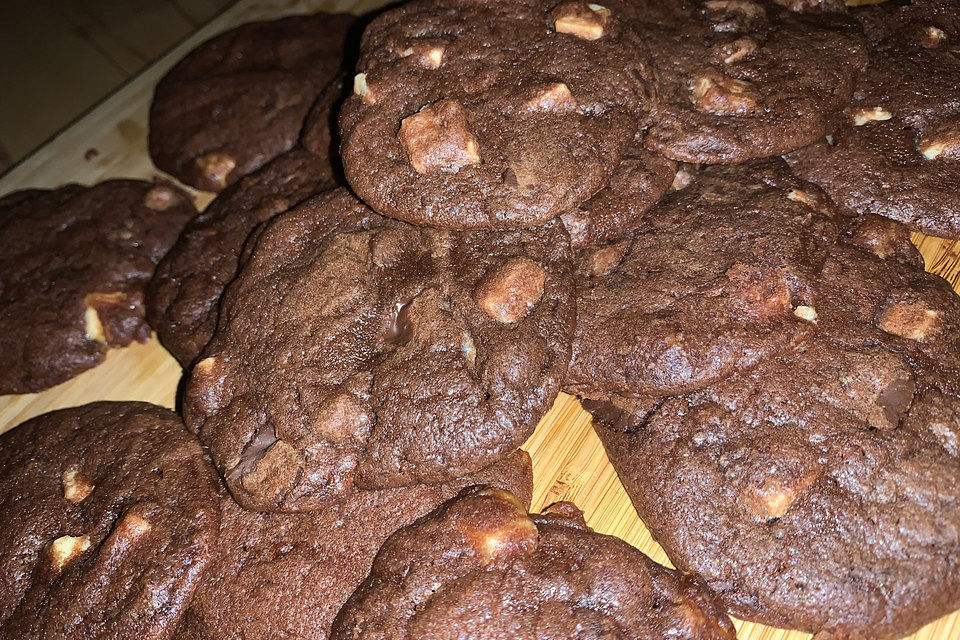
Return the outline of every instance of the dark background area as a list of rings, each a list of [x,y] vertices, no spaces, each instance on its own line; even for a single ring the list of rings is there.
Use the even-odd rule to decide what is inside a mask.
[[[234,0],[0,0],[0,172],[27,154],[193,31],[232,4]]]

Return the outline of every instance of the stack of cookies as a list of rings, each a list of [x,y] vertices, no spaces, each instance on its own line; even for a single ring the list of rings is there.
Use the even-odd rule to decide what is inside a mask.
[[[960,238],[960,1],[916,0],[851,9],[830,0],[413,0],[368,19],[319,14],[246,25],[208,41],[175,66],[157,86],[150,117],[150,153],[156,165],[185,184],[218,195],[198,216],[187,192],[170,182],[119,181],[15,193],[0,199],[0,393],[47,389],[100,362],[109,348],[149,339],[151,327],[185,370],[179,414],[143,403],[99,403],[43,415],[0,437],[0,562],[7,586],[0,595],[0,637],[201,639],[668,638],[723,640],[736,636],[728,615],[831,637],[895,639],[960,606],[960,299],[947,282],[926,272],[910,231]],[[522,446],[562,390],[580,398],[641,519],[678,569],[662,567],[620,540],[593,532],[570,502],[531,516],[532,470]]]

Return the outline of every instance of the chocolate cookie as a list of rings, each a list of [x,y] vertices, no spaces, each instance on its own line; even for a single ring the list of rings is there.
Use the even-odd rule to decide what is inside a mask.
[[[615,171],[630,142],[642,128],[651,100],[652,72],[644,43],[627,26],[633,5],[616,0],[597,5],[578,0],[505,0],[494,4],[456,0],[415,0],[378,16],[365,31],[353,94],[346,100],[340,117],[345,174],[354,190],[379,213],[421,225],[450,229],[500,229],[533,227],[570,211],[594,195]]]
[[[818,334],[794,350],[763,362],[754,370],[691,394],[636,407],[632,415],[607,403],[587,403],[597,416],[596,428],[642,519],[678,567],[699,572],[734,616],[812,632],[840,630],[854,637],[891,638],[906,636],[929,621],[960,606],[960,299],[945,281],[895,257],[883,258],[843,243],[827,259],[817,284],[817,306],[811,313],[819,327]]]
[[[319,14],[246,24],[203,43],[171,69],[157,85],[150,113],[149,152],[156,166],[195,188],[218,192],[296,145],[305,117],[321,92],[341,71],[355,16]]]
[[[378,216],[343,188],[312,199],[272,221],[258,238],[252,254],[221,300],[219,327],[187,383],[184,406],[187,422],[209,448],[236,499],[247,508],[290,511],[319,508],[359,487],[384,488],[455,478],[494,463],[523,443],[554,401],[567,365],[575,315],[568,238],[559,221],[529,231],[453,233],[417,227]]]
[[[960,1],[919,2],[910,5],[876,6],[862,13],[870,36],[876,39],[868,67],[859,82],[844,124],[827,138],[787,156],[795,172],[821,185],[837,203],[857,213],[882,215],[905,223],[915,230],[960,239],[960,102],[956,99],[960,78]]]
[[[177,414],[157,406],[135,402],[102,402],[45,414],[27,422],[0,437],[0,638],[129,639],[159,640],[170,637],[213,554],[220,518],[217,500],[218,481],[197,440],[187,432]]]
[[[881,216],[867,215],[848,220],[843,230],[843,239],[847,244],[857,247],[884,259],[892,259],[922,270],[925,266],[923,257],[911,240],[911,232],[905,225]]]
[[[340,142],[338,122],[339,112],[348,90],[348,76],[342,75],[331,82],[321,94],[307,116],[300,139],[300,146],[324,160],[330,162],[334,176],[339,184],[346,184],[340,157]]]
[[[834,129],[851,96],[857,76],[866,64],[866,47],[855,20],[839,12],[821,10],[793,11],[772,0],[696,0],[643,3],[638,27],[649,47],[659,76],[659,100],[652,111],[646,146],[672,159],[690,162],[736,164],[754,158],[780,155],[816,141]]]
[[[411,638],[452,639],[456,638],[532,640],[669,638],[733,640],[735,627],[696,578],[659,565],[620,539],[592,532],[585,524],[582,513],[571,503],[558,503],[541,515],[530,516],[518,498],[500,489],[475,486],[389,538],[375,558],[371,572],[338,615],[331,634],[332,640],[395,640]]]
[[[627,152],[607,186],[573,212],[564,214],[561,218],[571,237],[571,243],[576,248],[617,238],[640,224],[643,216],[677,181],[677,164],[656,153],[644,149],[639,141],[634,148]],[[684,181],[682,177],[677,187]]]
[[[36,392],[65,381],[103,361],[108,348],[125,346],[134,340],[147,342],[151,332],[143,318],[143,292],[156,266],[196,210],[188,194],[170,186],[134,180],[111,180],[89,188],[73,184],[52,191],[30,190],[9,194],[0,200],[0,394]]]
[[[578,395],[596,399],[612,395],[667,395],[696,389],[748,368],[802,341],[816,329],[805,313],[812,294],[809,287],[837,233],[829,201],[818,188],[794,177],[779,158],[735,166],[713,166],[703,169],[685,189],[669,194],[644,216],[639,227],[617,239],[577,251],[578,321],[565,388]]]
[[[147,289],[147,319],[165,346],[185,368],[193,362],[210,339],[216,327],[219,301],[224,289],[237,273],[241,252],[247,238],[257,226],[309,197],[335,186],[334,169],[328,159],[299,149],[294,149],[278,157],[260,169],[227,188],[202,213],[189,223],[170,251],[160,263]]]
[[[176,640],[284,640],[292,637],[304,640],[326,640],[336,613],[368,573],[376,553],[388,536],[453,496],[464,487],[479,483],[490,483],[518,494],[528,506],[533,483],[529,456],[525,452],[517,451],[495,466],[474,475],[441,485],[417,486],[379,491],[358,491],[341,507],[299,514],[256,513],[240,509],[231,499],[226,499],[218,551],[175,636]]]

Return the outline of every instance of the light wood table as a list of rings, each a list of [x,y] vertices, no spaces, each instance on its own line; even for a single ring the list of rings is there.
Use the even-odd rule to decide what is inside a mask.
[[[322,10],[361,13],[384,3],[374,0],[242,0],[174,49],[0,179],[0,195],[27,187],[55,187],[67,182],[93,183],[111,177],[151,178],[158,175],[147,154],[147,115],[154,85],[167,69],[200,42],[224,30],[247,21]],[[533,457],[535,477],[534,510],[561,499],[574,501],[585,512],[588,524],[598,531],[619,536],[666,565],[667,557],[642,525],[591,427],[589,418],[574,397],[562,395],[524,447]],[[113,351],[102,365],[44,393],[0,397],[0,432],[40,413],[96,400],[145,400],[173,408],[182,369],[154,338],[150,343]],[[916,235],[914,239],[925,257],[928,270],[940,274],[960,290],[960,243]],[[960,612],[932,623],[911,637],[917,640],[960,640]],[[739,637],[745,640],[805,640],[809,635],[737,621]],[[205,206],[211,198],[209,194],[198,194],[198,205]],[[91,161],[84,159],[88,148],[99,152]]]

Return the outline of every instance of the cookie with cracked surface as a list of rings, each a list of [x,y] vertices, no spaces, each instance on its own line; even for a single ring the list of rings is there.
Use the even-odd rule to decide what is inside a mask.
[[[872,7],[860,15],[873,42],[868,69],[862,74],[844,123],[830,137],[790,154],[787,159],[797,173],[822,186],[837,203],[859,214],[877,214],[903,222],[916,231],[960,239],[960,105],[955,97],[960,81],[960,3],[955,0]]]
[[[681,188],[685,180],[684,174],[678,175],[678,167],[676,163],[654,152],[642,148],[642,143],[638,142],[635,148],[627,152],[607,185],[589,200],[573,211],[562,215],[562,220],[571,237],[571,244],[576,248],[611,240],[620,236],[639,225],[643,216],[671,187]]]
[[[652,99],[652,73],[645,45],[627,26],[632,4],[615,0],[599,5],[582,1],[510,0],[494,3],[454,0],[416,0],[377,16],[364,35],[353,94],[345,102],[340,118],[344,172],[353,189],[379,213],[416,224],[448,229],[498,229],[535,227],[573,209],[594,195],[615,171],[630,142],[642,128]]]
[[[331,634],[331,640],[395,640],[411,638],[491,640],[501,638],[524,640],[671,638],[709,640],[734,640],[734,626],[698,579],[657,564],[620,539],[596,533],[587,527],[581,512],[569,501],[555,504],[540,515],[529,515],[521,502],[509,492],[489,487],[472,487],[388,539],[374,560],[372,570],[338,615]]]
[[[870,638],[900,638],[960,605],[960,299],[946,282],[893,255],[886,258],[843,243],[836,248],[823,267],[816,308],[810,310],[821,331],[796,349],[768,360],[755,369],[689,395],[642,403],[585,403],[595,416],[594,426],[642,519],[678,567],[699,572],[734,616],[811,632],[839,630]]]
[[[866,250],[843,243],[835,248],[825,264],[817,285],[817,315],[829,314],[831,336],[853,344],[863,341],[883,345],[910,362],[919,384],[936,387],[948,393],[960,394],[960,298],[943,278],[923,271],[919,258],[909,262],[902,253],[869,246]]]
[[[158,82],[150,112],[149,151],[156,166],[197,189],[218,192],[296,145],[306,116],[323,89],[342,71],[356,17],[344,14],[318,14],[245,24],[205,42],[179,62]]]
[[[185,367],[191,365],[212,336],[216,327],[219,301],[224,289],[237,273],[244,243],[257,226],[312,196],[336,186],[334,168],[329,160],[300,149],[294,149],[279,156],[260,169],[242,178],[222,192],[203,212],[191,221],[159,265],[147,289],[146,304],[148,320],[166,349]]]
[[[820,189],[794,177],[780,159],[756,161],[741,166],[706,166],[685,189],[671,193],[644,215],[641,225],[624,237],[578,250],[576,257],[579,314],[565,389],[584,397],[598,399],[614,394],[627,396],[676,394],[699,388],[752,366],[805,340],[816,328],[801,312],[814,296],[810,286],[838,232],[831,204]]]
[[[197,439],[186,431],[178,415],[166,409],[140,402],[104,402],[43,414],[0,436],[0,585],[0,638],[129,639],[163,640],[172,634],[213,554],[220,520],[218,501],[219,482]]]
[[[37,392],[65,381],[103,361],[109,348],[123,347],[134,341],[147,342],[151,331],[144,320],[143,299],[145,289],[158,263],[196,211],[189,195],[171,186],[136,180],[112,180],[90,187],[72,184],[53,190],[25,190],[0,198],[0,394]]]
[[[855,20],[829,6],[804,7],[813,10],[795,11],[770,0],[696,0],[691,2],[643,3],[637,28],[648,44],[658,71],[658,101],[651,115],[651,125],[645,140],[647,147],[679,162],[735,164],[754,158],[777,156],[814,142],[833,130],[851,97],[857,76],[866,64],[866,45]]]
[[[326,640],[336,614],[368,573],[377,551],[390,534],[425,514],[469,485],[490,484],[515,493],[529,506],[532,489],[532,472],[529,455],[519,450],[489,469],[448,483],[355,493],[342,507],[298,514],[257,513],[243,510],[227,497],[217,552],[175,636],[175,640],[242,640],[248,638],[275,640],[298,638],[305,640]]]
[[[209,448],[236,499],[247,508],[290,511],[320,508],[357,489],[390,487],[451,479],[487,466],[520,446],[553,403],[568,362],[575,315],[568,237],[559,221],[525,231],[455,233],[413,226],[377,215],[344,188],[321,195],[274,219],[259,236],[251,255],[221,300],[218,330],[193,369],[183,402],[187,422]]]

